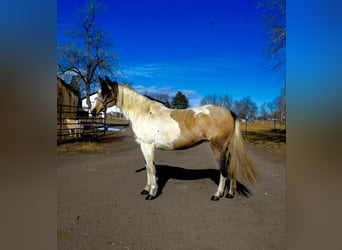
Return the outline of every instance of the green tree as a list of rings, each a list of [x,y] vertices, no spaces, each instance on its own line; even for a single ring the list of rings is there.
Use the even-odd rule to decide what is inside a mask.
[[[184,109],[189,107],[189,101],[188,99],[182,92],[178,91],[176,95],[172,100],[171,107],[175,109]]]

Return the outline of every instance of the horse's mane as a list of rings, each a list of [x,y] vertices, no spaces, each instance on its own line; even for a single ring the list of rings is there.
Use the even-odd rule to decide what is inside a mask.
[[[166,105],[166,103],[162,101],[147,95],[143,95],[146,97],[151,100],[159,103],[164,105],[165,107]]]
[[[125,107],[139,111],[143,113],[148,113],[151,108],[152,104],[154,106],[159,106],[161,107],[166,106],[162,102],[151,97],[143,95],[139,93],[135,90],[129,86],[120,84],[121,87],[124,91],[126,93],[124,97],[124,101],[123,102]]]

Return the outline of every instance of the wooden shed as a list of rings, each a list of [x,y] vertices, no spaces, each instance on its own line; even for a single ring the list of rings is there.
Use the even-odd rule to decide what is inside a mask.
[[[61,78],[57,77],[57,111],[58,115],[57,117],[61,119],[68,118],[76,118],[77,114],[77,111],[82,109],[81,103],[80,92],[64,81]]]

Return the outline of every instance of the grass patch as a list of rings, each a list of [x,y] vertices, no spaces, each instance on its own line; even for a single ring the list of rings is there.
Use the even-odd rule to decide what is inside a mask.
[[[88,153],[103,152],[104,150],[104,146],[102,143],[94,142],[71,142],[73,143],[68,143],[62,144],[57,146],[57,153],[67,153],[71,154],[82,153]]]
[[[246,142],[253,143],[257,142],[260,143],[265,143],[269,142],[278,143],[286,143],[286,130],[282,129],[273,129],[269,130],[249,131],[243,131],[242,133]]]
[[[241,122],[241,131],[245,142],[249,148],[260,149],[266,150],[271,152],[283,154],[286,152],[286,129],[282,126],[277,125],[275,129],[273,123],[253,122],[255,123],[248,123],[246,132],[246,124]]]
[[[247,123],[247,131],[246,128],[246,123],[242,122],[240,126],[242,134],[246,142],[253,143],[269,143],[267,142],[276,143],[286,143],[286,129],[282,126],[278,125],[275,127],[273,123],[269,122],[259,122]]]
[[[108,137],[110,138],[105,138],[99,139],[95,141],[86,141],[70,142],[58,145],[57,146],[57,153],[60,154],[66,154],[73,155],[80,154],[101,153],[108,153],[111,148],[119,145],[123,142],[124,138],[125,137]]]

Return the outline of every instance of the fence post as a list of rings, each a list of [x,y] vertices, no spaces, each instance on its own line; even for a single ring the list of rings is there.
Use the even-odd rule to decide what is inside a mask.
[[[61,141],[62,139],[63,130],[62,121],[62,106],[63,105],[59,104],[59,118],[58,116],[59,122],[59,134],[58,141]]]
[[[106,123],[107,113],[105,108],[104,113],[104,137],[106,134]]]

